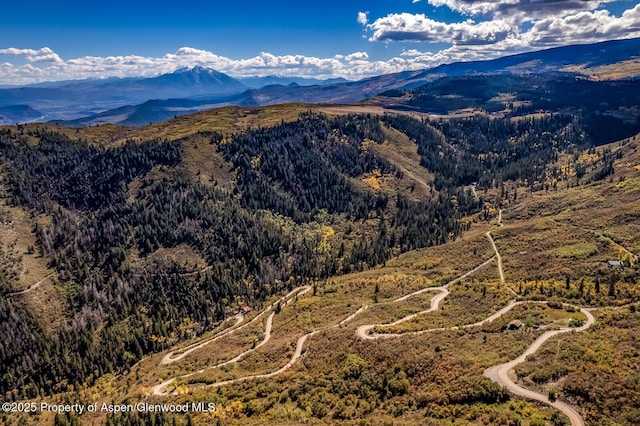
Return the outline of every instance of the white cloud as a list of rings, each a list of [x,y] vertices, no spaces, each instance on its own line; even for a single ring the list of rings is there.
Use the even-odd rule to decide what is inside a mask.
[[[406,57],[411,57],[420,56],[424,54],[424,52],[421,52],[416,49],[408,49],[410,50],[406,50],[401,53],[401,56]]]
[[[367,27],[373,31],[370,41],[410,40],[414,41],[443,42],[455,44],[492,44],[503,40],[518,30],[504,20],[485,21],[477,23],[471,20],[453,23],[446,23],[433,20],[422,14],[399,13],[401,14],[391,14],[377,20]]]
[[[434,6],[439,7],[445,6],[454,11],[468,15],[490,15],[496,18],[505,19],[509,18],[520,22],[529,21],[546,17],[570,14],[582,11],[593,10],[604,4],[615,0],[479,0],[428,0],[428,3]]]
[[[346,60],[351,62],[352,61],[366,61],[369,57],[367,53],[365,52],[355,52],[346,56],[345,57]]]
[[[358,12],[357,17],[357,22],[362,25],[364,26],[367,25],[368,21],[368,13],[370,12]]]
[[[615,16],[605,9],[589,10],[600,6],[606,1],[556,0],[511,0],[503,1],[485,0],[481,1],[467,0],[427,0],[433,6],[446,6],[456,11],[470,15],[478,15],[479,22],[469,19],[462,22],[440,22],[432,19],[423,14],[395,13],[377,19],[367,25],[370,35],[369,40],[386,42],[401,41],[436,43],[446,43],[451,46],[436,52],[422,52],[417,49],[404,50],[399,56],[410,59],[411,66],[420,63],[426,67],[450,62],[492,58],[537,49],[572,44],[596,42],[615,39],[640,37],[640,3],[623,12],[620,16]]]
[[[362,51],[342,54],[327,58],[299,55],[275,55],[264,51],[253,58],[233,59],[218,55],[209,51],[184,46],[174,53],[169,53],[159,57],[149,57],[133,55],[100,57],[96,56],[87,56],[48,63],[34,60],[25,65],[20,66],[7,62],[0,66],[0,84],[28,84],[37,82],[92,78],[144,76],[148,77],[173,72],[178,68],[199,65],[215,69],[235,77],[262,75],[305,76],[322,78],[339,77],[354,79],[404,70],[403,64],[395,61],[371,61],[367,52]],[[9,48],[0,50],[0,60],[2,55],[40,57],[47,54],[60,58],[54,51],[42,49],[38,50]]]
[[[640,4],[631,9],[627,10],[619,17],[613,16],[606,10],[599,10],[591,12],[583,12],[563,17],[548,18],[538,21],[534,25],[522,38],[533,46],[538,47],[553,46],[558,44],[558,39],[566,43],[584,43],[608,39],[640,37]]]
[[[428,3],[433,6],[440,7],[445,6],[454,11],[469,15],[487,14],[496,10],[501,3],[510,4],[518,3],[518,0],[508,0],[504,2],[497,0],[494,1],[490,0],[481,1],[465,0],[428,0]]]
[[[47,47],[44,47],[38,50],[30,49],[20,49],[14,48],[0,49],[0,55],[24,56],[29,62],[42,63],[52,62],[53,63],[59,63],[63,62],[62,60],[54,51]]]

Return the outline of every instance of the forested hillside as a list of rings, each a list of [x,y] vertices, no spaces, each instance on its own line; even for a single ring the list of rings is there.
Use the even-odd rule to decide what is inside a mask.
[[[310,280],[382,263],[395,251],[441,243],[460,234],[464,227],[458,220],[465,212],[453,206],[449,194],[457,190],[448,187],[428,202],[366,188],[354,178],[375,169],[384,174],[397,173],[388,161],[361,147],[365,139],[381,142],[382,134],[378,118],[350,116],[332,119],[310,113],[295,122],[239,134],[223,144],[216,133],[210,139],[234,166],[238,181],[233,194],[209,185],[191,183],[177,171],[183,152],[182,142],[151,141],[106,149],[85,141],[72,141],[59,134],[45,131],[22,134],[14,129],[2,132],[0,146],[11,203],[49,217],[50,225],[34,225],[38,250],[56,272],[56,286],[65,299],[64,324],[50,334],[15,298],[2,298],[2,391],[16,399],[65,390],[68,385],[90,382],[106,372],[121,371],[147,353],[156,351],[182,337],[178,329],[188,317],[193,334],[199,334],[224,317],[238,298],[245,303],[258,303],[268,295]],[[149,255],[158,249],[176,247],[182,243],[192,247],[210,266],[199,273],[191,274],[188,265],[159,261]],[[326,242],[327,233],[355,234],[332,246]],[[134,195],[127,190],[135,178],[143,182]],[[1,291],[8,296],[12,291],[12,283],[4,278]],[[162,177],[144,178],[153,169],[162,171]],[[479,204],[467,203],[465,208],[474,209]]]
[[[543,114],[556,113],[573,116],[581,125],[591,143],[598,146],[630,137],[640,131],[640,116],[636,107],[640,102],[640,83],[637,79],[593,81],[576,74],[562,73],[542,73],[544,74],[503,75],[498,78],[494,75],[470,75],[442,78],[411,90],[385,92],[379,101],[395,108],[441,115],[472,114],[478,113],[495,118],[519,118],[528,114]]]
[[[6,173],[7,205],[19,206],[48,220],[32,223],[37,242],[35,249],[55,272],[55,288],[64,301],[61,326],[49,330],[15,296],[15,284],[9,275],[0,275],[0,391],[10,399],[25,399],[91,383],[107,372],[123,372],[146,354],[160,351],[179,341],[202,334],[243,304],[259,305],[268,296],[302,284],[383,264],[393,255],[413,249],[441,244],[458,237],[470,226],[463,218],[482,209],[482,200],[467,187],[476,181],[478,190],[499,187],[504,180],[518,180],[537,191],[553,180],[546,167],[561,153],[588,146],[589,138],[580,120],[569,114],[517,121],[477,119],[453,121],[420,121],[403,116],[344,115],[332,118],[309,111],[295,121],[225,136],[213,130],[199,133],[220,154],[235,176],[232,182],[194,181],[185,170],[185,152],[192,139],[146,141],[105,148],[95,141],[75,140],[45,129],[8,128],[0,134],[0,158]],[[415,142],[424,172],[436,176],[427,198],[390,185],[375,187],[364,184],[365,176],[381,176],[391,183],[405,176],[390,160],[368,147],[384,142],[383,126],[399,130]],[[155,255],[160,250],[187,246],[206,262],[205,268]]]

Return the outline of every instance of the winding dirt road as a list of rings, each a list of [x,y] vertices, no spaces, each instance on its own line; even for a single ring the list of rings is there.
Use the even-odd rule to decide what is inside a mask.
[[[517,358],[509,362],[487,368],[484,372],[484,376],[505,387],[513,394],[526,398],[536,400],[549,405],[557,409],[569,417],[572,426],[585,426],[584,421],[580,415],[574,408],[563,402],[558,400],[552,401],[546,396],[534,391],[523,388],[513,382],[509,376],[509,372],[517,365],[525,361],[527,356],[534,353],[549,339],[562,333],[571,332],[581,332],[586,330],[593,324],[595,320],[591,312],[583,308],[579,311],[587,316],[587,320],[580,328],[564,328],[546,332],[537,339]]]
[[[297,341],[295,351],[290,360],[281,368],[272,372],[238,378],[203,386],[204,387],[218,387],[248,380],[273,377],[287,370],[297,362],[302,355],[303,348],[307,339],[320,332],[342,326],[352,320],[358,315],[368,309],[368,305],[365,305],[346,318],[334,325],[319,329],[301,336]],[[304,294],[310,290],[311,286],[305,286],[294,290],[264,310],[250,322],[238,327],[239,322],[230,329],[224,331],[203,342],[196,343],[183,349],[179,355],[174,355],[174,352],[170,352],[161,360],[160,364],[168,364],[182,359],[189,354],[219,339],[229,335],[251,324],[264,314],[274,308],[278,302],[284,302],[284,307],[292,301],[295,294],[299,296]],[[237,362],[269,341],[271,332],[274,312],[268,317],[265,329],[265,337],[261,343],[230,360],[184,375],[170,378],[152,388],[153,394],[159,396],[170,395],[176,393],[165,389],[176,380],[190,377],[197,373],[201,373],[208,369],[218,368],[231,363]],[[430,309],[405,317],[389,326],[412,319],[416,316],[439,309],[439,302],[449,294],[447,287],[465,278],[493,261],[497,257],[494,256],[471,270],[442,286],[422,289],[394,300],[391,302],[400,302],[428,291],[441,291],[438,295],[432,299]],[[367,331],[377,325],[360,326],[356,333],[364,339],[387,337],[383,334],[369,335]],[[419,334],[431,331],[426,330],[414,333]],[[388,335],[390,337],[399,335]]]
[[[499,272],[501,285],[505,285],[506,281],[505,279],[503,267],[502,258],[498,250],[494,240],[491,234],[491,231],[488,231],[486,234],[490,242],[495,253],[495,256],[497,260],[498,266],[498,270]],[[510,287],[508,285],[507,288],[511,293],[513,295],[516,297],[519,295]],[[502,226],[501,222],[499,226]]]
[[[334,325],[313,331],[302,336],[297,340],[296,349],[290,360],[284,366],[277,370],[269,373],[247,376],[235,379],[225,381],[203,386],[204,388],[213,387],[218,387],[237,382],[255,379],[268,378],[275,376],[282,373],[292,367],[302,355],[302,350],[307,339],[321,332],[342,326],[343,325],[350,321],[363,311],[367,309],[367,305],[360,308],[351,315]]]
[[[533,342],[524,353],[514,360],[498,365],[487,368],[484,373],[486,377],[505,387],[512,393],[522,397],[539,401],[549,405],[564,413],[571,421],[572,426],[584,426],[584,422],[581,416],[574,408],[559,400],[550,401],[547,396],[531,390],[520,387],[510,379],[509,372],[517,365],[525,361],[527,356],[534,353],[549,339],[557,335],[568,332],[581,332],[586,330],[596,321],[588,309],[581,308],[580,311],[587,317],[587,321],[580,327],[576,328],[567,327],[546,332]],[[417,316],[437,310],[441,301],[449,294],[448,286],[471,274],[495,259],[497,261],[501,284],[505,285],[505,280],[501,256],[489,230],[486,234],[491,244],[495,254],[492,258],[458,278],[440,287],[426,288],[399,298],[393,302],[400,302],[427,291],[439,291],[440,293],[433,298],[429,309],[424,311],[409,315],[391,323],[385,324],[375,324],[363,325],[357,328],[356,333],[358,337],[364,340],[370,340],[428,333],[448,330],[444,328],[436,328],[413,332],[386,334],[369,332],[376,327],[390,327],[412,319]],[[513,299],[509,304],[485,319],[476,323],[447,328],[450,330],[455,330],[476,327],[494,321],[515,307],[525,303],[546,303],[548,302],[517,301]],[[502,227],[502,210],[499,209],[498,225]],[[517,295],[510,287],[511,294]]]
[[[492,234],[489,230],[486,234],[490,242],[495,253],[495,256],[497,260],[501,284],[504,285],[505,283],[505,279],[504,275],[502,262],[502,258],[499,252],[491,235]]]
[[[592,314],[587,309],[581,308],[580,311],[587,317],[587,321],[579,328],[564,328],[546,332],[530,345],[525,352],[515,359],[506,363],[490,367],[485,370],[484,375],[499,384],[505,387],[513,394],[526,398],[536,400],[549,405],[555,408],[565,414],[570,419],[572,426],[585,426],[584,421],[578,412],[571,406],[561,401],[557,400],[551,401],[547,396],[528,389],[523,388],[514,383],[509,376],[509,372],[517,365],[525,361],[527,356],[534,353],[549,339],[559,334],[575,331],[580,332],[587,330],[593,324],[595,320]],[[489,238],[498,260],[501,283],[505,283],[504,275],[502,267],[502,260],[490,232],[486,232]],[[499,209],[498,222],[498,226],[502,227],[502,209]],[[514,289],[508,288],[515,295]]]
[[[244,315],[240,314],[235,316],[236,320],[236,323],[227,329],[206,340],[188,346],[182,350],[178,355],[174,355],[174,351],[170,352],[164,356],[160,362],[160,365],[166,365],[180,360],[194,351],[198,350],[219,339],[233,333],[238,330],[237,326],[244,321]]]
[[[239,327],[236,327],[244,320],[244,315],[236,315],[237,321],[235,325],[202,342],[198,342],[183,349],[179,355],[174,355],[175,351],[170,352],[164,356],[160,362],[160,365],[164,365],[179,361],[191,353],[206,346],[215,341],[232,334],[250,325],[256,321],[266,313],[273,310],[280,303],[281,307],[285,306],[295,300],[295,296],[300,296],[311,290],[311,286],[304,286],[295,289],[267,307],[249,322]],[[197,373],[201,373],[208,369],[218,368],[228,364],[237,362],[269,341],[271,336],[272,324],[275,312],[272,312],[267,319],[265,326],[265,335],[262,341],[254,347],[243,352],[232,359],[185,375],[170,378],[152,388],[153,394],[159,396],[172,394],[164,389],[175,380],[192,376]]]
[[[182,359],[191,353],[208,345],[211,343],[236,332],[250,325],[255,322],[266,313],[272,310],[279,303],[283,305],[289,304],[296,294],[299,296],[304,294],[310,290],[311,286],[303,286],[293,290],[283,297],[270,305],[261,312],[249,322],[242,326],[238,326],[244,319],[244,315],[240,314],[236,315],[237,322],[231,327],[204,341],[195,343],[186,347],[181,350],[179,355],[174,355],[175,351],[170,352],[164,356],[160,362],[161,366],[178,361]],[[271,322],[268,318],[265,330],[265,335],[268,341],[270,336]]]
[[[442,286],[425,288],[399,298],[392,302],[399,302],[404,301],[410,298],[428,291],[438,291],[440,293],[431,299],[430,308],[426,310],[409,315],[391,323],[385,324],[370,324],[359,326],[356,331],[356,335],[361,339],[366,340],[371,340],[381,338],[399,337],[399,334],[390,334],[376,333],[370,334],[370,330],[376,327],[391,327],[404,322],[411,320],[419,315],[423,315],[439,309],[439,304],[449,293],[448,287],[453,284],[463,279],[492,262],[496,258],[494,256],[471,270]],[[414,335],[426,333],[434,330],[421,330],[421,331],[409,333]]]
[[[322,328],[306,334],[300,337],[297,341],[294,353],[289,361],[281,368],[273,372],[248,376],[224,381],[202,386],[204,388],[218,387],[239,382],[256,379],[273,377],[284,372],[293,366],[299,359],[302,355],[304,345],[307,339],[320,332],[339,327],[344,325],[368,308],[364,305],[348,317],[336,324],[331,326]],[[268,341],[270,336],[274,312],[268,317],[265,334],[265,338],[260,344],[253,348],[244,352],[233,359],[224,362],[214,366],[207,367],[206,369],[218,368],[228,364],[240,361],[244,356],[257,349]],[[165,396],[175,394],[175,391],[167,391],[166,387],[170,385],[174,380],[190,377],[197,373],[201,373],[206,370],[204,369],[198,371],[166,380],[152,388],[153,394],[157,396]],[[293,298],[289,298],[286,303],[290,303]],[[309,289],[298,294],[305,294]]]
[[[548,303],[544,301],[520,301],[512,300],[504,307],[481,321],[471,324],[446,328],[439,328],[396,334],[375,333],[369,334],[374,327],[390,327],[411,320],[417,316],[438,310],[440,303],[449,293],[448,287],[486,266],[495,259],[499,270],[501,284],[505,285],[505,280],[501,256],[489,230],[486,234],[495,252],[494,256],[462,275],[442,286],[425,288],[403,296],[387,303],[401,302],[425,292],[440,292],[431,301],[429,309],[409,315],[389,324],[371,324],[359,326],[356,330],[356,335],[362,340],[370,340],[428,333],[436,331],[455,330],[481,326],[497,319],[517,306],[526,303]],[[585,424],[579,413],[572,407],[561,401],[550,401],[547,396],[531,390],[523,388],[513,382],[508,373],[517,365],[525,361],[527,356],[534,353],[549,339],[563,333],[585,331],[596,321],[589,310],[582,308],[579,310],[587,317],[587,321],[580,327],[574,328],[567,327],[546,332],[539,337],[516,359],[487,368],[483,373],[486,377],[505,387],[513,394],[547,404],[562,412],[570,419],[572,426],[584,426]],[[320,332],[343,326],[369,307],[365,305],[346,318],[336,324],[313,331],[298,338],[295,351],[290,360],[282,367],[272,372],[242,377],[202,386],[204,388],[214,388],[255,379],[270,378],[282,373],[292,367],[303,354],[303,348],[307,339]],[[179,355],[174,356],[172,351],[162,359],[161,364],[166,364],[180,360],[190,353],[210,343],[247,326],[274,308],[275,302],[264,310],[250,322],[242,326],[238,326],[242,321],[241,317],[235,325],[206,341],[189,346]],[[271,333],[274,311],[267,319],[265,327],[265,336],[261,343],[229,360],[209,368],[216,368],[239,361],[247,355],[269,341]],[[175,392],[165,390],[174,380],[188,377],[204,371],[204,369],[198,371],[169,379],[153,387],[153,394],[160,396],[175,394]],[[310,290],[309,285],[294,290],[276,302],[287,304],[294,300],[293,295],[302,295]],[[502,226],[502,210],[499,210],[498,225]],[[515,295],[514,291],[509,289]]]

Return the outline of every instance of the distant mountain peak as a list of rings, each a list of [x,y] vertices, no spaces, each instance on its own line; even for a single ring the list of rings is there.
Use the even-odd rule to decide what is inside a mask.
[[[201,65],[193,65],[195,66],[190,66],[182,67],[173,72],[175,73],[173,74],[179,74],[188,73],[199,74],[203,73],[212,74],[221,74],[221,73],[211,68],[205,67]]]
[[[228,75],[210,68],[199,65],[180,68],[173,72],[165,74],[152,78],[156,85],[162,86],[168,89],[170,87],[176,88],[180,87],[192,89],[198,89],[189,96],[202,94],[225,93],[238,93],[246,88],[243,84]]]

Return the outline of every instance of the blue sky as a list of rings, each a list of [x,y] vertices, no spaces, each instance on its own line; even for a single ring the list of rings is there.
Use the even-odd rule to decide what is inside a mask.
[[[171,71],[184,66],[205,65],[235,76],[278,74],[355,79],[388,72],[425,68],[449,62],[490,58],[518,52],[562,45],[640,36],[640,0],[605,1],[591,0],[330,0],[311,2],[276,1],[176,1],[157,0],[153,3],[117,0],[51,1],[32,0],[5,3],[0,14],[0,84],[23,84],[42,81],[115,76],[149,76]]]

